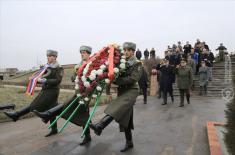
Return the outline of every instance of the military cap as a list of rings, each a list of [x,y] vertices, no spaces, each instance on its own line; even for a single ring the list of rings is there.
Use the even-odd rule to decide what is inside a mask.
[[[127,49],[125,48],[130,49],[131,49],[135,51],[136,49],[136,44],[131,42],[124,42],[123,45],[123,49]]]
[[[57,57],[58,56],[58,52],[54,50],[47,50],[46,54],[48,55],[46,56],[53,56]]]
[[[92,49],[90,46],[86,46],[84,45],[80,47],[80,52],[82,51],[86,51],[89,55],[90,53],[91,55]]]

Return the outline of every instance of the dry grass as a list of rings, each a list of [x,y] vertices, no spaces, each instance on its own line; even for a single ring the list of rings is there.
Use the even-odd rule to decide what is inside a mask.
[[[32,100],[37,96],[38,92],[39,91],[36,91],[34,97],[31,97],[25,96],[25,89],[19,88],[0,88],[0,105],[4,105],[9,103],[13,103],[16,105],[16,109],[15,110],[21,109],[21,108],[26,106],[31,103]],[[61,90],[59,97],[59,103],[62,103],[66,101],[73,96],[73,93],[66,92],[62,92]],[[109,100],[110,102],[110,97],[104,96],[102,96],[100,100],[100,105],[106,104]],[[6,117],[3,113],[3,111],[0,111],[0,122],[9,121],[10,119]],[[31,113],[21,118],[23,118],[32,117],[34,115]],[[90,106],[93,106],[94,104],[94,100],[92,100],[90,104]]]

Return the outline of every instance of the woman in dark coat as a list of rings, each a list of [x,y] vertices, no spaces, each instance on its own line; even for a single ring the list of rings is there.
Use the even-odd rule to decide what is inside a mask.
[[[45,111],[56,106],[58,103],[58,99],[60,88],[60,84],[62,80],[63,74],[63,69],[58,63],[56,60],[57,56],[57,51],[49,50],[47,52],[48,66],[45,73],[43,74],[41,78],[39,78],[37,82],[42,84],[42,88],[38,95],[29,105],[18,111],[14,112],[3,112],[14,121],[17,121],[21,116],[25,115],[34,110],[41,111],[39,112]],[[57,127],[58,126],[54,125],[50,133],[46,135],[46,137],[57,133]],[[53,122],[55,118],[51,118],[49,122]]]

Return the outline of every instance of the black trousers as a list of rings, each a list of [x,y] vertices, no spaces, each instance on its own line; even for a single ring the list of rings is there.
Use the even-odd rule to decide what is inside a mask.
[[[143,95],[144,97],[144,101],[147,101],[147,86],[146,88],[142,88]]]
[[[189,103],[190,97],[190,90],[188,89],[179,89],[180,93],[180,105],[184,105],[184,94],[186,94],[186,98],[188,103]]]
[[[173,102],[174,99],[173,94],[173,90],[169,91],[166,91],[164,92],[163,90],[163,99],[164,103],[167,103],[167,93],[169,92],[169,96],[170,95]]]

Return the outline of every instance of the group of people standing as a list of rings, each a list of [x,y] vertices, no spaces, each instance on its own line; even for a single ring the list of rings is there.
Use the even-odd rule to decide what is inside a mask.
[[[157,73],[157,81],[159,82],[158,95],[159,98],[163,97],[163,101],[162,105],[167,104],[167,94],[169,93],[172,103],[174,102],[173,87],[173,83],[177,82],[176,83],[180,93],[180,107],[184,107],[184,94],[186,94],[186,99],[188,104],[190,104],[190,97],[191,91],[194,87],[195,76],[198,75],[199,77],[199,86],[200,88],[199,95],[207,95],[207,88],[209,81],[212,81],[212,74],[213,64],[215,60],[214,54],[211,51],[209,47],[205,42],[201,42],[198,38],[196,42],[193,47],[188,40],[184,46],[179,41],[177,45],[173,43],[172,47],[168,45],[167,49],[165,52],[165,58],[161,61],[156,63],[152,68],[152,73]],[[219,50],[219,60],[224,62],[224,58],[227,53],[225,48],[221,42],[219,47],[215,50]],[[153,47],[149,52],[147,48],[144,52],[144,58],[143,62],[145,63],[150,54],[150,59],[155,57],[155,50]],[[140,60],[142,55],[139,49],[136,52],[136,57]]]

